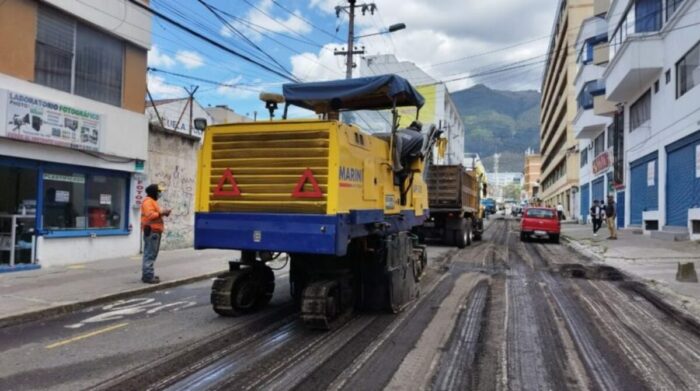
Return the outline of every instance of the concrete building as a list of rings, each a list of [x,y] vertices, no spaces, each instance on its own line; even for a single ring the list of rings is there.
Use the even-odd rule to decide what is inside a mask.
[[[489,196],[496,198],[498,202],[502,202],[506,195],[506,188],[510,185],[514,185],[520,187],[522,187],[523,173],[517,172],[502,172],[496,173],[492,172],[486,174],[488,181]]]
[[[85,262],[103,258],[134,255],[139,252],[140,242],[138,201],[144,192],[139,183],[148,154],[148,122],[144,113],[147,51],[151,43],[151,17],[128,2],[93,0],[88,3],[77,0],[4,0],[0,7],[0,163],[0,262],[6,268],[11,262],[29,267]],[[13,235],[13,218],[18,224]]]
[[[541,170],[541,155],[529,151],[525,153],[524,161],[523,178],[522,183],[524,192],[527,200],[532,200],[539,196],[539,182]]]
[[[617,190],[625,226],[640,227],[653,236],[700,239],[700,106],[700,4],[695,0],[613,0],[607,15],[607,32],[609,44],[609,63],[603,74],[607,99],[624,107],[622,119],[624,132],[624,188]]]
[[[541,90],[542,91],[540,121],[540,150],[542,158],[540,182],[540,197],[544,203],[553,205],[562,204],[567,216],[578,215],[579,157],[576,152],[577,146],[572,123],[577,113],[574,83],[576,72],[576,59],[575,42],[583,21],[593,15],[593,0],[559,0],[550,42]]]
[[[361,76],[368,76],[388,74],[396,74],[408,80],[423,96],[426,102],[418,115],[426,130],[430,125],[441,126],[448,141],[446,153],[444,159],[435,163],[442,164],[461,164],[463,159],[465,142],[464,135],[465,134],[463,121],[447,89],[446,85],[428,74],[413,63],[406,61],[400,61],[393,55],[375,55],[362,57],[360,72]],[[387,132],[390,128],[390,117],[388,113],[380,113],[362,112],[357,115],[359,125],[375,132]],[[416,117],[415,108],[400,108],[401,126],[407,126]]]
[[[243,115],[237,113],[226,105],[216,105],[216,106],[204,108],[211,118],[213,122],[218,124],[223,123],[233,123],[248,122],[252,122],[254,119],[247,116]]]
[[[613,195],[616,187],[620,188],[624,183],[623,167],[624,155],[621,145],[622,139],[622,128],[615,126],[621,118],[616,105],[605,98],[606,87],[602,77],[609,60],[607,12],[610,4],[609,0],[594,0],[594,15],[583,22],[576,43],[576,51],[577,55],[575,84],[577,113],[573,125],[578,145],[580,169],[579,176],[580,212],[574,216],[583,222],[587,222],[590,208],[595,200],[606,201],[608,195]]]

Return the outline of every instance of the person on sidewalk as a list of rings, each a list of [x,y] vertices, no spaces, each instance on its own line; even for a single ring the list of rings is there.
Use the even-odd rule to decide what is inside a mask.
[[[558,203],[556,208],[558,216],[559,221],[563,220],[564,216],[564,209],[562,204],[560,203]]]
[[[142,279],[143,283],[156,284],[160,282],[159,277],[154,274],[154,264],[158,255],[162,233],[164,232],[164,227],[163,216],[170,216],[171,210],[167,209],[161,209],[157,201],[162,191],[157,184],[152,184],[145,188],[147,196],[141,206],[141,227],[143,234],[143,243]]]
[[[594,200],[594,205],[590,209],[590,214],[592,222],[593,228],[593,233],[596,238],[597,236],[597,231],[601,228],[602,224],[602,219],[603,211],[598,200]]]
[[[605,208],[605,213],[608,229],[610,233],[610,237],[607,239],[615,240],[617,239],[616,228],[616,212],[615,203],[612,195],[608,196],[608,200],[607,204]]]

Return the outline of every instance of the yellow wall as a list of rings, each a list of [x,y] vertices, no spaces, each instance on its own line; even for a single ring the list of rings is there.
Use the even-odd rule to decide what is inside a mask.
[[[434,123],[436,111],[436,87],[435,83],[430,85],[420,86],[416,87],[417,91],[424,97],[425,103],[420,111],[419,120],[423,123]],[[400,115],[400,122],[399,120],[400,127],[405,127],[409,126],[411,122],[415,120],[416,114],[416,107],[402,107],[397,109]]]

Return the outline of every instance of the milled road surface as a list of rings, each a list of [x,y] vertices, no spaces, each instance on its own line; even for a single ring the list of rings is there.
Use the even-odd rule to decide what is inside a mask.
[[[218,318],[208,305],[209,282],[202,282],[97,307],[42,322],[35,322],[0,330],[0,390],[50,389],[179,390],[239,389],[296,390],[404,390],[423,389],[446,390],[698,390],[700,386],[700,328],[695,320],[686,318],[638,282],[624,281],[616,270],[598,267],[565,246],[538,242],[521,243],[516,220],[494,220],[482,241],[460,251],[440,246],[429,246],[430,265],[421,283],[421,296],[400,314],[360,313],[332,333],[304,329],[288,296],[287,270],[277,271],[277,288],[271,305],[261,313],[235,318]]]

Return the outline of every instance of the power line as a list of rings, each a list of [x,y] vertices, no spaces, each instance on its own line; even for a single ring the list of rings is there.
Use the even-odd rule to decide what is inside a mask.
[[[293,30],[279,21],[273,16],[264,10],[255,5],[248,0],[243,0],[244,2],[274,22],[279,25],[286,30],[287,30],[296,35],[304,39],[306,39],[304,36],[297,32]],[[316,44],[320,46],[323,46],[319,44],[314,42]]]
[[[292,77],[294,77],[292,73],[288,70],[273,57],[268,53],[266,52],[251,40],[243,34],[230,23],[225,19],[218,13],[207,3],[202,0],[197,0],[204,6],[218,19],[230,30],[235,33],[268,58],[275,64],[284,72]]]
[[[333,34],[324,29],[317,26],[306,18],[300,15],[298,15],[292,11],[281,5],[278,1],[274,0],[271,0],[274,4],[288,13],[298,19],[303,21],[308,25],[324,33],[334,39],[337,39],[337,34]]]
[[[235,84],[220,82],[208,79],[198,77],[175,72],[168,71],[151,67],[147,67],[147,71],[152,72],[160,73],[189,80],[205,83],[219,87],[235,88],[238,89],[255,92],[259,92],[259,89],[253,88],[253,85],[249,84]]]
[[[256,65],[287,80],[294,82],[299,82],[295,77],[291,77],[253,59],[210,38],[205,36],[178,22],[158,11],[154,10],[148,6],[139,2],[138,0],[128,0],[133,4],[139,7],[185,31],[222,50],[231,54],[248,62]]]

